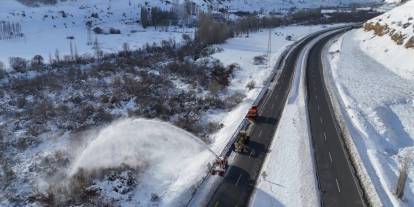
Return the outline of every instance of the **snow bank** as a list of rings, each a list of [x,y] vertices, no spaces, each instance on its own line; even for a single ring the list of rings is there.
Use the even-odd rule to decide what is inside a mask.
[[[163,122],[151,120],[137,119],[126,119],[114,123],[100,131],[98,135],[92,140],[77,158],[72,167],[71,172],[73,174],[81,168],[87,171],[120,167],[124,164],[133,168],[139,169],[140,174],[133,198],[121,200],[122,206],[143,206],[156,205],[151,200],[151,194],[157,194],[161,199],[157,206],[182,206],[192,193],[192,186],[203,177],[198,175],[206,173],[208,169],[206,163],[215,156],[201,140],[189,133],[170,124]]]

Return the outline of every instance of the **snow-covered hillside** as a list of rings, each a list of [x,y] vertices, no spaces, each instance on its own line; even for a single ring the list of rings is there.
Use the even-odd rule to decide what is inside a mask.
[[[192,29],[176,28],[178,27],[150,28],[144,29],[139,23],[140,19],[141,7],[158,7],[164,10],[169,10],[173,8],[184,8],[184,0],[171,1],[163,0],[148,1],[144,0],[81,0],[62,1],[54,5],[47,5],[41,4],[37,7],[31,7],[23,5],[15,0],[1,0],[0,5],[0,47],[5,49],[0,50],[0,61],[7,65],[10,57],[22,57],[28,60],[39,54],[47,61],[54,59],[58,56],[62,59],[66,56],[76,53],[81,54],[93,54],[96,48],[96,42],[103,52],[112,52],[122,50],[123,43],[128,43],[130,48],[134,49],[142,47],[146,43],[158,42],[168,39],[179,39],[183,33],[193,33]],[[331,0],[326,1],[300,0],[293,1],[275,0],[256,0],[252,1],[240,0],[233,0],[229,1],[217,0],[208,1],[204,0],[195,0],[188,10],[194,17],[198,11],[206,11],[210,8],[219,13],[225,10],[232,12],[240,11],[245,12],[285,12],[293,8],[313,8],[323,6],[343,6],[352,3],[367,3],[379,2],[383,0],[349,0],[345,1]],[[92,31],[97,27],[102,28],[105,34],[96,34]],[[121,34],[109,34],[111,29],[116,32]]]
[[[232,0],[228,1],[224,0],[215,0],[221,2],[220,8],[221,7],[227,8],[231,11],[258,12],[281,12],[283,13],[287,10],[291,9],[312,8],[327,7],[344,6],[348,6],[352,4],[363,4],[382,3],[382,0],[326,0],[322,1],[308,0]]]
[[[359,30],[359,39],[361,42],[362,49],[369,55],[379,62],[383,64],[402,77],[402,78],[414,80],[414,68],[405,61],[411,60],[414,53],[414,1],[408,1],[407,3],[367,22],[364,26],[365,33]],[[389,58],[391,54],[395,58]]]
[[[384,206],[414,206],[414,199],[414,170],[411,166],[408,175],[408,180],[405,190],[405,195],[402,200],[397,199],[395,195],[397,181],[402,160],[414,151],[414,67],[414,50],[410,45],[410,40],[413,36],[414,1],[406,2],[406,4],[368,22],[363,29],[354,30],[339,38],[327,51],[330,67],[327,71],[327,80],[331,83],[333,96],[338,102],[338,111],[342,116],[343,124],[353,141],[350,149],[355,144],[356,159],[361,161],[362,167],[358,167],[359,173],[367,177],[363,179],[368,191],[375,191]]]

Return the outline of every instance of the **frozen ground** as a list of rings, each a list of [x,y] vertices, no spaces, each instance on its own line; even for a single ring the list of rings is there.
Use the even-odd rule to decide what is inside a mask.
[[[358,155],[380,200],[384,206],[414,206],[414,174],[412,169],[410,170],[404,200],[397,200],[394,195],[400,164],[399,160],[405,152],[413,150],[414,138],[413,120],[414,116],[414,83],[411,76],[401,75],[408,72],[398,66],[405,65],[409,66],[413,64],[412,60],[397,54],[414,54],[412,50],[405,49],[404,47],[394,48],[394,42],[388,41],[384,36],[380,45],[377,40],[368,39],[373,35],[359,30],[353,30],[340,38],[330,47],[328,56],[330,63],[330,69],[327,69],[327,78],[335,83],[332,87],[339,105],[342,117],[356,147]],[[381,52],[387,48],[393,48],[389,52],[389,56],[379,62],[376,60],[381,56]],[[366,53],[367,48],[374,50]],[[372,53],[375,49],[379,53]]]

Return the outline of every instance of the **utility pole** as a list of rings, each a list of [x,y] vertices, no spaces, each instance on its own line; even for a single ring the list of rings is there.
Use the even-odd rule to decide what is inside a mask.
[[[414,152],[410,152],[404,155],[403,156],[402,161],[401,168],[399,171],[399,175],[396,188],[395,195],[396,195],[398,199],[402,199],[404,195],[404,192],[408,175],[408,171],[410,168],[412,164],[414,156]]]
[[[270,70],[271,66],[271,62],[272,46],[272,30],[273,29],[269,28],[268,44],[267,52],[268,60],[268,67]]]

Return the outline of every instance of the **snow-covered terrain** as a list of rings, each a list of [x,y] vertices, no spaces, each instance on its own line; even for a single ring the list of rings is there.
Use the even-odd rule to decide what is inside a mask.
[[[361,42],[361,49],[371,57],[391,70],[396,74],[405,79],[414,80],[414,68],[406,62],[411,60],[414,53],[414,1],[408,1],[407,3],[365,23],[364,28],[367,33],[360,30],[357,36],[358,37],[357,41]],[[395,58],[388,58],[392,56]]]
[[[76,49],[78,54],[94,54],[94,44],[96,40],[99,44],[100,48],[103,52],[114,52],[122,50],[124,43],[128,43],[131,49],[136,49],[141,47],[146,44],[158,43],[162,40],[174,39],[180,40],[183,33],[192,36],[193,30],[181,28],[158,29],[152,28],[143,29],[141,25],[136,23],[140,16],[140,5],[144,5],[144,1],[133,1],[123,0],[119,1],[103,0],[89,0],[80,2],[76,1],[70,1],[53,5],[47,5],[39,7],[29,7],[22,5],[14,0],[2,0],[0,3],[0,22],[13,23],[20,23],[23,37],[8,39],[0,39],[0,60],[7,65],[9,57],[21,57],[29,59],[36,55],[41,55],[44,59],[48,61],[49,57],[56,58],[56,53],[59,53],[60,58],[71,54],[71,43],[74,51]],[[88,32],[87,26],[85,25],[87,21],[92,21],[92,28],[99,27],[107,30],[111,28],[119,29],[122,34],[96,34],[92,31]],[[167,6],[157,1],[150,1],[154,6],[158,6],[162,8]],[[97,18],[91,16],[95,13]]]
[[[326,7],[345,6],[349,6],[352,4],[363,4],[382,3],[382,0],[326,0],[322,1],[306,0],[234,0],[226,1],[216,0],[222,2],[223,6],[231,11],[239,11],[250,12],[254,11],[259,12],[279,12],[283,13],[290,9],[313,8]]]
[[[27,205],[57,205],[60,201],[69,205],[76,205],[83,201],[87,194],[95,205],[148,206],[181,206],[190,198],[195,186],[206,173],[207,162],[215,157],[200,145],[197,138],[166,123],[136,119],[117,121],[105,127],[100,125],[107,119],[157,113],[164,119],[174,124],[195,119],[190,125],[202,131],[198,117],[206,125],[218,121],[221,130],[210,136],[212,150],[219,153],[224,147],[258,94],[271,69],[263,62],[254,63],[253,58],[265,55],[267,48],[268,31],[256,33],[231,39],[226,44],[216,46],[224,49],[212,57],[222,61],[229,68],[224,68],[220,62],[208,57],[200,58],[193,62],[191,57],[177,64],[167,65],[167,61],[176,60],[161,51],[155,55],[147,51],[139,53],[148,58],[129,57],[135,65],[127,65],[128,57],[113,57],[102,63],[90,62],[69,68],[62,67],[10,73],[1,81],[0,148],[2,156],[0,160],[0,206]],[[145,29],[138,23],[141,6],[148,2],[147,7],[156,6],[166,9],[173,7],[169,1],[121,0],[102,0],[66,1],[53,5],[43,5],[39,7],[29,7],[21,5],[14,0],[1,0],[0,5],[0,61],[7,64],[9,57],[23,57],[29,59],[39,54],[46,59],[63,59],[72,53],[93,55],[98,48],[108,53],[126,49],[122,43],[128,43],[130,50],[167,39],[180,40],[183,33],[192,36],[194,30],[186,28],[162,27]],[[291,26],[274,29],[272,33],[272,66],[285,47],[293,42],[285,39],[290,35],[295,40],[323,26]],[[210,96],[208,89],[197,80],[188,80],[193,69],[204,70],[192,77],[203,77],[203,82],[210,87],[211,76],[209,70],[213,67],[221,71],[224,77],[233,63],[240,65],[229,72],[230,85],[216,96]],[[86,24],[104,29],[104,33],[112,29],[122,34],[96,34],[88,29]],[[247,1],[233,1],[230,9],[246,10]],[[256,7],[250,6],[252,12],[270,5],[270,1],[259,1]],[[190,66],[183,78],[179,71],[171,72],[174,67]],[[232,94],[236,95],[234,103],[239,103],[239,98],[246,96],[235,108],[227,102]],[[16,33],[11,36],[4,32],[9,25]],[[196,4],[206,10],[206,2],[198,0]],[[170,41],[165,47],[175,46],[175,41]],[[279,4],[272,4],[272,10],[277,10]],[[252,89],[245,87],[254,81]],[[91,129],[85,132],[82,127]]]
[[[100,49],[105,52],[112,52],[122,50],[123,43],[128,43],[130,48],[134,49],[142,47],[146,43],[158,42],[168,39],[180,39],[183,33],[192,34],[194,30],[174,27],[167,27],[155,29],[151,28],[144,29],[137,23],[140,19],[140,10],[142,6],[148,7],[155,6],[168,10],[176,6],[173,2],[181,5],[185,1],[171,1],[157,0],[153,1],[137,0],[122,0],[118,1],[110,0],[93,0],[61,2],[55,5],[42,5],[38,7],[31,7],[25,6],[13,0],[1,0],[0,5],[0,22],[15,24],[20,24],[22,37],[5,40],[0,38],[0,47],[5,49],[0,50],[0,60],[7,65],[10,57],[21,57],[29,59],[36,55],[41,55],[46,60],[55,59],[57,54],[61,58],[72,53],[85,54],[94,54],[95,42],[99,43]],[[202,0],[193,1],[197,6],[195,11],[201,10],[206,11],[209,6],[213,7],[216,11],[226,8],[233,12],[238,11],[258,12],[262,11],[269,12],[279,12],[291,8],[313,8],[321,6],[343,6],[352,3],[363,3],[382,2],[378,0],[356,0],[340,1],[336,0],[322,1],[311,1],[257,0],[253,1],[239,0],[226,1],[216,0],[209,3]],[[108,30],[112,28],[120,30],[121,34],[102,34],[96,35],[88,30],[86,25],[87,21],[92,23],[92,29],[98,27]]]
[[[162,164],[154,166],[161,172],[165,172],[165,177],[158,177],[157,185],[147,186],[144,181],[141,186],[139,181],[157,179],[157,174],[152,174],[148,171],[137,169],[128,165],[111,165],[101,173],[92,170],[92,175],[85,175],[85,171],[79,171],[72,177],[66,178],[69,171],[76,172],[77,167],[67,168],[70,163],[72,167],[77,160],[86,160],[81,157],[101,159],[110,155],[90,152],[96,146],[103,142],[106,147],[115,141],[123,142],[118,146],[113,143],[114,151],[119,147],[129,145],[133,146],[137,143],[129,138],[134,138],[132,128],[139,128],[134,121],[115,123],[103,130],[99,127],[89,133],[66,133],[56,126],[53,119],[45,123],[49,130],[54,128],[54,132],[37,135],[36,143],[31,143],[30,138],[26,134],[26,129],[14,128],[24,126],[27,122],[1,122],[2,128],[9,127],[7,143],[14,143],[4,149],[3,154],[11,151],[14,156],[8,155],[2,159],[10,158],[15,161],[1,167],[2,171],[0,181],[7,183],[7,191],[0,192],[1,205],[6,206],[13,205],[8,198],[18,198],[22,205],[27,205],[28,198],[38,201],[51,202],[68,199],[68,196],[52,199],[53,192],[59,192],[64,188],[68,194],[75,192],[91,193],[105,198],[98,200],[104,203],[127,204],[132,201],[141,200],[143,207],[147,202],[157,203],[161,206],[180,205],[187,200],[197,182],[206,175],[203,166],[207,166],[208,161],[214,159],[211,153],[204,152],[198,153],[188,149],[199,162],[188,167],[198,175],[182,182],[172,182],[179,178],[181,170],[169,171],[161,170],[171,166]],[[210,137],[212,143],[210,147],[217,152],[221,151],[243,118],[247,110],[259,93],[264,81],[271,72],[265,63],[255,63],[254,57],[266,55],[267,48],[268,30],[256,33],[231,39],[225,45],[219,45],[223,50],[213,56],[228,65],[235,63],[240,64],[240,68],[236,67],[226,94],[238,92],[247,96],[240,104],[231,110],[212,110],[205,113],[202,118],[206,123],[218,121],[223,127]],[[291,36],[295,39],[312,32],[323,28],[325,26],[289,26],[272,30],[272,61],[273,65],[285,47],[294,42],[286,40],[286,36]],[[110,109],[110,113],[121,114],[125,117],[128,111],[137,107],[135,99],[131,99],[124,107],[117,106]],[[60,100],[55,104],[72,103],[71,93],[65,90],[63,94],[52,95],[56,92],[46,92],[55,100]],[[67,189],[65,185],[50,186],[51,183],[64,184],[68,182],[56,182],[62,177],[69,182],[74,183],[84,191],[75,191],[71,188]],[[135,155],[144,153],[137,152],[130,157],[120,152],[113,155],[121,159],[127,159],[126,164],[135,160]],[[171,75],[178,85],[187,91],[185,80]],[[245,86],[254,79],[256,87],[250,90]],[[9,104],[10,95],[1,100],[1,104],[5,106]],[[96,94],[99,98],[102,92],[107,93],[109,88],[101,87],[102,91]],[[96,169],[101,165],[93,159],[88,162],[94,164]],[[144,160],[159,159],[149,154]],[[158,129],[166,124],[160,124],[149,128]],[[71,203],[82,199],[71,196]],[[122,128],[122,132],[114,133],[114,129]],[[154,70],[147,73],[154,73],[154,77],[159,77]],[[94,83],[95,79],[90,79],[86,82]],[[136,190],[136,186],[140,186],[142,191]],[[92,185],[84,185],[78,186],[85,182]],[[99,103],[97,107],[107,105]],[[83,168],[88,169],[85,165],[80,164]],[[172,93],[177,89],[170,88]],[[149,141],[141,137],[141,141]],[[32,100],[28,95],[27,100]],[[209,65],[208,59],[204,59]],[[93,132],[97,130],[102,132]]]
[[[361,29],[352,31],[339,38],[327,51],[330,67],[326,67],[326,77],[332,87],[331,91],[339,104],[338,108],[344,124],[356,147],[356,156],[363,164],[362,175],[366,172],[368,181],[363,183],[373,184],[373,189],[369,186],[364,186],[369,190],[375,190],[384,206],[414,206],[414,200],[414,170],[410,168],[405,194],[402,200],[398,200],[395,195],[396,185],[401,164],[401,159],[414,149],[414,100],[413,61],[414,49],[397,44],[386,34],[380,35],[383,30],[378,27],[375,33]],[[404,5],[371,21],[377,21],[381,19],[385,22],[390,22],[389,26],[396,28],[396,33],[406,34],[408,38],[413,34],[412,23],[414,0]],[[409,23],[409,29],[404,30],[400,25],[400,20],[402,25]]]

